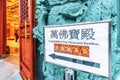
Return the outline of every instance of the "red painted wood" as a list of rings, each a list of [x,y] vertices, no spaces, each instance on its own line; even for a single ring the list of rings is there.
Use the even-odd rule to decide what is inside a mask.
[[[0,0],[0,55],[4,54],[6,51],[6,0]]]
[[[33,38],[33,31],[32,31],[34,26],[35,8],[35,0],[28,0],[30,1],[26,0],[19,0],[20,10],[20,72],[24,80],[36,80],[35,74],[36,72],[34,71],[36,71],[35,67],[36,69],[35,65],[36,67],[35,55],[36,51],[35,48],[36,50],[35,40]],[[27,32],[27,33],[31,34],[29,36],[25,37],[25,34]],[[25,29],[25,24],[26,26],[25,21],[30,25],[27,25],[27,28]],[[28,31],[26,31],[25,33],[25,31],[26,30]]]

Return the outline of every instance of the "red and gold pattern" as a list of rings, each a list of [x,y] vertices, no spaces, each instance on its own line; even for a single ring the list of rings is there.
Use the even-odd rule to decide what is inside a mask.
[[[54,44],[54,51],[56,52],[70,54],[80,56],[89,57],[89,46],[80,46],[76,45],[62,44]]]

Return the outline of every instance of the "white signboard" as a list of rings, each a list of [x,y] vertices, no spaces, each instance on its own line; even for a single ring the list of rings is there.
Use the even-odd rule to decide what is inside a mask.
[[[109,77],[109,58],[110,54],[109,53],[110,47],[109,43],[110,39],[110,34],[109,36],[110,30],[110,21],[101,21],[103,22],[88,23],[80,24],[64,25],[50,26],[46,26],[44,27],[45,41],[45,60],[48,62],[63,66],[88,72],[103,76],[108,77]]]

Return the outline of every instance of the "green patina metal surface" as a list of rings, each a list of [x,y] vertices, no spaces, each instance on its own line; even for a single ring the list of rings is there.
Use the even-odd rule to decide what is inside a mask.
[[[36,16],[38,24],[34,29],[34,38],[35,38],[39,39],[37,41],[37,80],[64,80],[64,67],[58,66],[53,64],[47,63],[44,60],[44,40],[43,27],[47,25],[57,25],[68,24],[84,22],[91,22],[95,21],[106,20],[111,19],[111,40],[112,42],[111,47],[112,45],[111,54],[111,79],[114,80],[120,80],[120,61],[119,40],[119,36],[117,37],[119,27],[117,27],[117,0],[36,0]],[[76,75],[76,79],[79,80],[111,80],[109,79],[104,77],[89,73],[81,71],[77,71]]]

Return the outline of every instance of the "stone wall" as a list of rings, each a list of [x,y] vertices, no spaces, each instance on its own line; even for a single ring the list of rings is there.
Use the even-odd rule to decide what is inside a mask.
[[[37,49],[38,47],[37,54],[37,80],[64,80],[64,67],[58,66],[53,64],[47,63],[44,60],[44,40],[43,27],[46,25],[57,25],[68,24],[84,22],[91,22],[95,21],[106,20],[111,19],[111,36],[112,42],[111,47],[112,45],[111,54],[111,76],[112,80],[120,80],[120,52],[117,46],[117,7],[117,0],[36,0],[36,16],[38,24],[34,29],[34,38],[36,38],[38,39],[37,44]],[[110,79],[96,75],[81,71],[77,71],[76,76],[76,80],[108,80]]]

